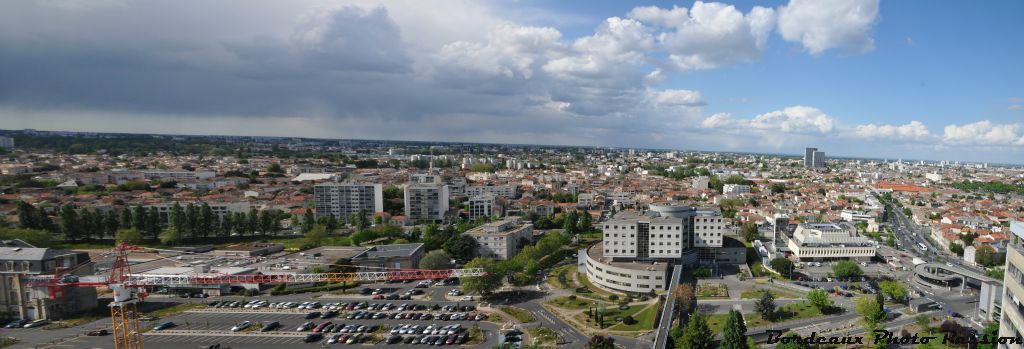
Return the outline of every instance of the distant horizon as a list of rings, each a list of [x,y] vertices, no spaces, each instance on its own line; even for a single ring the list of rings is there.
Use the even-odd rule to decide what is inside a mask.
[[[736,152],[800,153],[807,144],[847,157],[927,159],[967,159],[985,163],[1022,163],[1024,149],[1024,45],[1005,45],[1024,36],[1017,14],[1024,13],[1024,1],[1003,1],[973,7],[877,0],[657,1],[478,1],[330,0],[254,1],[236,0],[157,2],[151,1],[0,1],[0,126],[11,128],[54,128],[143,133],[156,131],[176,134],[273,133],[318,138],[421,139],[492,143],[568,144],[665,149],[713,149]]]
[[[803,153],[781,153],[746,151],[689,149],[655,148],[620,146],[553,144],[505,143],[475,142],[471,141],[457,141],[385,139],[359,138],[334,138],[290,136],[256,135],[250,134],[242,135],[220,134],[178,133],[129,132],[80,131],[70,130],[39,129],[0,129],[0,132],[23,132],[29,130],[52,133],[108,134],[119,135],[147,135],[171,137],[176,136],[203,137],[242,137],[283,139],[294,138],[305,140],[328,141],[355,141],[378,142],[410,142],[448,144],[464,144],[547,147],[584,148],[603,148],[627,150],[632,149],[648,151],[666,151],[708,153],[716,153],[750,155],[758,155],[803,158]],[[924,161],[929,162],[958,162],[962,165],[973,164],[986,164],[990,166],[1011,167],[1024,167],[1024,163],[976,162],[952,159],[883,158],[842,155],[832,155],[826,149],[817,149],[825,152],[827,160],[835,159],[842,160],[869,160],[887,163],[899,160],[907,163]]]

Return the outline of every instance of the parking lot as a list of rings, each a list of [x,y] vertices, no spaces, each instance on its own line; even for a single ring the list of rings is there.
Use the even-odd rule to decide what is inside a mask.
[[[325,347],[352,345],[395,346],[413,346],[420,343],[465,348],[489,348],[499,344],[499,317],[490,318],[487,309],[476,309],[477,302],[466,300],[455,285],[434,283],[421,285],[417,282],[394,282],[366,285],[343,294],[300,294],[273,296],[242,297],[236,296],[181,300],[186,302],[203,303],[207,306],[163,318],[141,321],[140,326],[145,332],[142,337],[145,348],[197,348],[220,343],[223,348]],[[46,348],[113,348],[113,339],[109,336],[92,337],[83,335],[73,335],[63,338],[62,342]],[[236,332],[231,329],[246,321],[250,323]],[[152,330],[158,325],[173,322],[166,329]],[[109,317],[98,323],[109,330]],[[264,332],[262,328],[276,322],[277,326]],[[306,339],[311,333],[318,333],[317,338]],[[25,329],[18,332],[35,331],[40,329]],[[260,306],[244,307],[255,302]]]

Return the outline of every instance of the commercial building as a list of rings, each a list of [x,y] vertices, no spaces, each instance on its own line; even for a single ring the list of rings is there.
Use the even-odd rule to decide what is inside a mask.
[[[285,247],[281,244],[271,243],[240,243],[226,246],[225,248],[215,250],[210,253],[212,255],[240,257],[251,257],[264,256],[283,251]]]
[[[487,223],[467,231],[463,234],[473,237],[478,242],[478,252],[480,256],[503,260],[513,257],[518,254],[521,240],[531,241],[533,234],[533,227],[532,223],[524,223],[520,217],[508,217],[498,221]]]
[[[358,254],[351,258],[351,262],[365,271],[384,271],[389,268],[406,269],[412,269],[417,268],[421,258],[425,253],[425,246],[421,243],[412,243],[408,244],[401,244],[373,246]]]
[[[15,147],[15,143],[13,138],[4,136],[0,136],[0,148],[9,149],[13,148]]]
[[[813,154],[818,150],[817,148],[807,147],[806,149],[805,147],[805,152],[803,162],[804,167],[807,168],[811,168],[813,163]]]
[[[481,186],[466,186],[465,193],[468,196],[476,196],[489,193],[499,197],[512,198],[516,198],[518,194],[518,187],[514,185],[485,185]]]
[[[729,196],[734,196],[746,193],[750,193],[752,189],[750,185],[736,184],[723,184],[723,194]]]
[[[478,196],[470,197],[467,204],[468,208],[469,219],[474,220],[485,217],[500,216],[501,207],[496,204],[496,197],[492,194],[486,194]]]
[[[67,271],[72,275],[92,275],[95,269],[88,253],[47,248],[37,248],[20,240],[5,240],[0,242],[0,281],[0,310],[14,317],[25,319],[60,319],[67,316],[91,310],[97,306],[96,291],[94,287],[59,287],[53,290],[55,297],[51,297],[50,290],[46,285],[33,286],[24,281],[24,277],[36,275],[53,275],[60,269]]]
[[[690,265],[698,264],[710,266],[741,264],[746,261],[746,247],[735,239],[723,236],[727,225],[718,209],[693,207],[671,203],[657,203],[649,205],[650,211],[622,211],[602,224],[604,235],[603,242],[585,250],[586,256],[581,263],[591,281],[601,287],[623,292],[640,293],[663,290],[667,287],[669,266],[677,264]]]
[[[421,180],[431,180],[428,182],[412,182],[406,185],[404,192],[404,213],[408,220],[415,222],[442,223],[449,208],[449,193],[448,186],[440,182],[440,178],[435,176],[429,177],[420,177]]]
[[[594,203],[594,195],[591,193],[579,193],[577,196],[577,207],[585,209],[589,209]]]
[[[827,260],[846,259],[867,260],[875,255],[877,245],[865,236],[860,235],[852,225],[845,223],[807,223],[798,225],[788,243],[789,250],[798,258],[802,260]]]
[[[206,179],[215,177],[216,173],[212,171],[182,171],[160,170],[143,170],[142,173],[143,177],[148,180],[159,179],[163,179],[179,181],[201,179]]]
[[[314,186],[314,202],[317,218],[332,214],[337,219],[345,221],[353,214],[364,214],[370,218],[374,213],[383,211],[383,193],[381,184],[341,183],[322,183]]]
[[[1024,251],[1024,246],[1018,243],[1008,244],[1005,271],[1002,290],[999,319],[999,337],[1014,337],[1018,338],[1024,335],[1020,329],[1024,329],[1024,290]],[[1019,239],[1024,239],[1024,222],[1016,221],[1011,221],[1010,231]],[[998,348],[1021,348],[1019,344],[1011,346],[1000,344]]]
[[[812,155],[811,167],[815,169],[825,168],[825,162],[826,158],[825,156],[825,152],[821,151],[815,151]]]

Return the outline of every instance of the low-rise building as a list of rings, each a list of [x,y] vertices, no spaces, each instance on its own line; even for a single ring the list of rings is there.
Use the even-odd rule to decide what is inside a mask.
[[[877,248],[876,244],[866,237],[859,234],[852,225],[845,223],[806,223],[798,225],[788,243],[789,248],[798,259],[805,260],[825,260],[848,259],[867,260],[874,256]]]
[[[351,262],[365,271],[385,271],[388,269],[413,269],[418,267],[420,260],[425,253],[425,246],[421,243],[412,243],[408,244],[400,244],[372,246],[351,258]]]
[[[91,275],[95,270],[88,253],[47,248],[38,248],[19,240],[6,240],[0,242],[0,280],[0,310],[20,319],[59,319],[67,316],[92,310],[97,306],[96,291],[94,287],[81,287],[73,286],[50,288],[46,285],[32,285],[24,281],[27,276],[54,275],[59,269],[74,275]]]
[[[533,227],[532,223],[524,223],[520,217],[508,217],[499,221],[488,223],[466,231],[464,234],[472,237],[478,242],[478,251],[480,256],[489,257],[501,260],[505,260],[514,257],[519,251],[521,240],[530,241],[533,235]]]

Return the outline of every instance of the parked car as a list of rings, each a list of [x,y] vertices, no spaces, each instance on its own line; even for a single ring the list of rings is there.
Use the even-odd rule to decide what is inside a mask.
[[[280,326],[279,322],[276,321],[265,324],[260,330],[260,332],[266,332],[271,331],[279,327]]]
[[[304,342],[309,343],[316,342],[322,339],[323,335],[320,333],[310,333],[304,338]]]
[[[252,322],[248,321],[244,321],[236,325],[231,328],[231,331],[235,332],[244,330],[250,326]]]
[[[109,334],[109,332],[105,329],[96,329],[98,330],[93,330],[86,332],[87,337],[88,336],[105,336]]]
[[[13,321],[5,326],[5,328],[20,328],[30,321],[31,320],[25,319],[19,319]]]
[[[43,319],[38,319],[27,323],[22,327],[26,328],[30,328],[39,327],[45,325],[49,323],[49,320]]]
[[[168,321],[169,322],[164,322],[157,325],[153,328],[153,331],[159,331],[171,328],[176,326],[176,324],[172,322]]]

